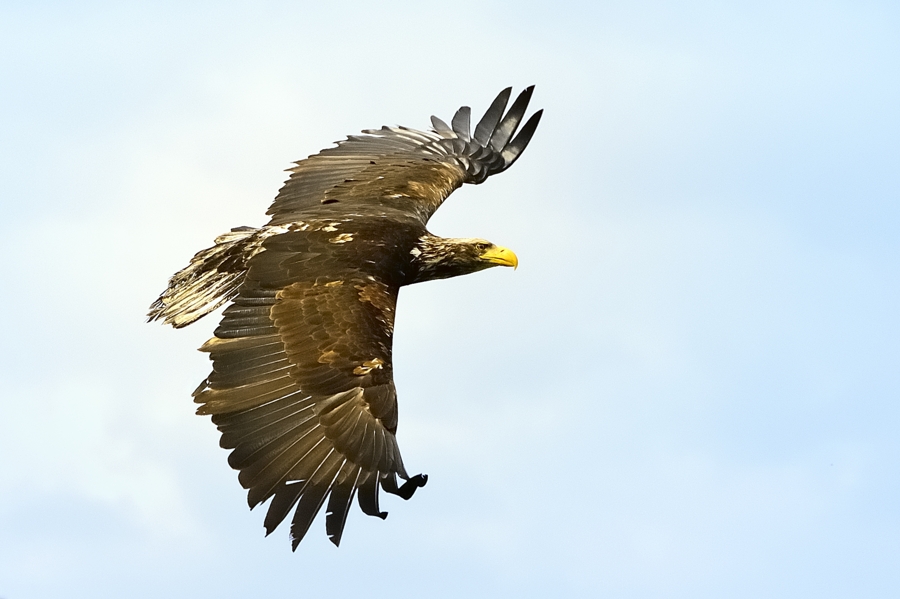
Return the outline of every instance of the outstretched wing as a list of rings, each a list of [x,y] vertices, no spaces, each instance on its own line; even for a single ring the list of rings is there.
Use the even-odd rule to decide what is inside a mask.
[[[248,281],[226,311],[214,337],[200,349],[210,353],[214,370],[194,394],[199,414],[209,414],[221,432],[221,446],[232,450],[228,464],[240,471],[239,480],[248,493],[251,508],[272,497],[265,520],[267,535],[296,507],[290,529],[295,550],[327,498],[326,531],[333,543],[339,544],[347,515],[357,490],[360,508],[367,514],[385,517],[378,507],[378,486],[407,498],[427,479],[407,476],[396,441],[397,407],[391,367],[391,345],[397,290],[368,277],[294,282],[275,290]],[[396,476],[409,482],[398,490]],[[256,261],[273,259],[264,251]]]
[[[504,114],[512,88],[503,89],[476,127],[474,134],[470,133],[470,107],[460,107],[450,124],[432,116],[433,131],[424,132],[402,127],[384,127],[378,130],[366,130],[296,164],[289,178],[266,213],[271,215],[270,225],[286,224],[297,220],[298,213],[320,205],[337,202],[354,203],[378,203],[400,208],[418,216],[424,224],[449,194],[464,183],[482,183],[488,176],[504,171],[515,162],[529,142],[539,122],[542,111],[534,113],[514,138],[533,92],[533,85],[523,91]]]

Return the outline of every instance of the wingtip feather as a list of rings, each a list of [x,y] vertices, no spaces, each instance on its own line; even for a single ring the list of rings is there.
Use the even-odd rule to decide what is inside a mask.
[[[525,124],[516,136],[504,149],[501,154],[506,162],[504,170],[513,164],[525,149],[530,141],[542,117],[543,109],[540,109],[533,114]]]
[[[471,140],[470,131],[471,108],[467,106],[462,106],[456,112],[451,122],[453,131],[457,134],[457,136],[467,142]]]
[[[491,104],[486,112],[476,127],[473,138],[481,145],[485,146],[488,142],[495,128],[500,121],[507,106],[512,89],[511,87],[507,87],[500,92]]]

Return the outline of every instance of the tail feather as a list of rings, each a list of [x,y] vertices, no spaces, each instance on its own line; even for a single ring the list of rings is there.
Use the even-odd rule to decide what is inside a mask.
[[[249,227],[239,227],[218,237],[214,246],[199,252],[193,257],[189,265],[171,277],[167,288],[151,306],[148,315],[148,321],[160,320],[177,328],[189,325],[235,297],[245,277],[249,259],[261,250],[266,230]]]

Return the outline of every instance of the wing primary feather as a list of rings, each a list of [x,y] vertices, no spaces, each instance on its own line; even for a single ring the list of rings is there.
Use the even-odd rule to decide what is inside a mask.
[[[490,143],[491,147],[498,152],[503,149],[514,134],[526,110],[531,98],[534,89],[533,85],[528,87],[519,94],[507,113],[494,130],[491,136]]]
[[[312,476],[298,503],[291,525],[291,534],[292,550],[295,550],[309,529],[311,524],[321,507],[335,480],[343,463],[344,459],[333,459],[336,453],[332,453],[324,460],[322,464]],[[324,466],[326,462],[330,462],[328,466]]]
[[[474,134],[474,139],[480,146],[486,146],[495,127],[502,117],[511,93],[511,86],[501,91],[492,103],[476,127]]]
[[[326,533],[331,541],[335,546],[339,546],[346,521],[352,501],[356,492],[358,483],[362,470],[348,461],[344,465],[337,478],[338,482],[331,491],[327,507],[326,522]]]
[[[264,527],[266,531],[266,536],[272,533],[288,514],[299,499],[306,486],[306,481],[300,481],[293,484],[285,484],[276,492],[268,508],[264,521]]]
[[[504,149],[501,154],[506,162],[504,170],[513,164],[518,157],[527,146],[540,121],[543,110],[539,110],[532,115],[515,138]]]
[[[281,523],[301,496],[305,495],[308,489],[314,489],[316,483],[312,482],[322,469],[325,462],[335,454],[333,448],[320,463],[311,475],[302,480],[285,482],[276,492],[267,512],[264,523],[268,535]],[[312,513],[313,520],[324,501],[324,494],[322,500]],[[293,520],[297,519],[297,513]]]
[[[456,136],[451,127],[445,122],[441,119],[436,116],[431,116],[431,120],[433,128],[437,132],[444,138],[451,137],[451,138]]]
[[[470,125],[471,109],[467,106],[463,106],[458,109],[451,122],[453,130],[460,139],[467,142],[471,140],[470,133]]]

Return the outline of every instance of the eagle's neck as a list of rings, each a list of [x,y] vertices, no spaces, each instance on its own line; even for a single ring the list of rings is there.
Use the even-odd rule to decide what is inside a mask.
[[[478,259],[478,252],[474,249],[474,244],[483,240],[464,238],[444,238],[427,234],[419,238],[418,243],[410,250],[412,271],[411,283],[415,283],[438,279],[449,278],[472,273],[492,266]]]

